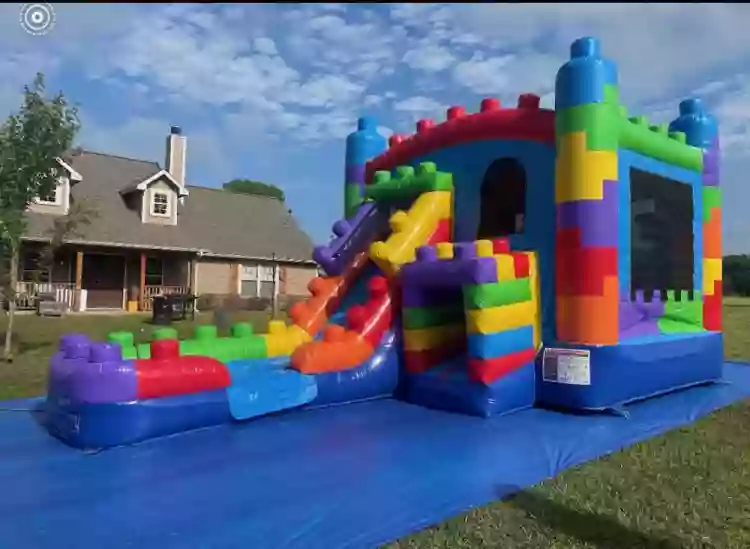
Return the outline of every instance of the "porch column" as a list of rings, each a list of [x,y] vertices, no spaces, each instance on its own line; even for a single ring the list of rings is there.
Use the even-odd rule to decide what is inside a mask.
[[[83,263],[84,253],[81,251],[76,251],[75,274],[75,290],[82,290],[82,277]]]
[[[139,285],[139,308],[142,312],[145,308],[145,295],[146,270],[147,256],[145,252],[140,252],[140,262]]]
[[[85,298],[83,294],[82,285],[83,264],[84,256],[84,252],[79,250],[80,251],[76,251],[75,260],[75,292],[76,300],[75,307],[79,312],[85,310]]]

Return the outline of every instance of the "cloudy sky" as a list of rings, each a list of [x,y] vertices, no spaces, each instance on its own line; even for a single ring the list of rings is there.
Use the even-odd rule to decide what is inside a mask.
[[[4,115],[19,106],[19,90],[38,70],[46,73],[51,89],[60,89],[80,106],[83,126],[79,142],[88,149],[163,162],[164,138],[170,124],[181,125],[189,140],[188,180],[191,184],[216,186],[234,177],[252,178],[282,186],[292,209],[317,242],[326,239],[330,225],[342,214],[343,141],[362,112],[376,116],[384,132],[411,132],[417,118],[443,119],[446,106],[459,103],[476,110],[482,97],[493,96],[512,104],[521,92],[536,92],[552,107],[554,74],[566,57],[571,40],[586,35],[601,37],[606,54],[619,63],[622,97],[632,113],[643,113],[664,122],[674,118],[679,100],[692,94],[703,98],[720,119],[725,153],[723,167],[725,240],[729,251],[750,252],[750,192],[746,178],[750,171],[750,8],[742,4],[432,4],[168,5],[55,5],[55,27],[43,37],[26,34],[19,23],[20,4],[0,4],[0,114]]]

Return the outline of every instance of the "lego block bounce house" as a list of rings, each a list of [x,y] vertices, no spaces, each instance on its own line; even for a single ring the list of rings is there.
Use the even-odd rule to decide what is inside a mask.
[[[178,341],[174,329],[156,330],[150,343],[136,344],[131,333],[113,333],[107,342],[95,342],[78,333],[63,337],[50,365],[46,426],[52,434],[78,448],[106,447],[287,410],[394,397],[429,408],[486,417],[538,405],[580,410],[607,409],[684,387],[718,380],[722,374],[721,291],[721,221],[717,124],[696,99],[684,100],[671,124],[652,125],[642,116],[629,117],[619,101],[617,67],[602,55],[598,41],[583,37],[572,44],[570,59],[557,73],[555,110],[541,109],[538,95],[522,94],[513,108],[485,98],[476,114],[459,107],[449,107],[445,122],[419,121],[414,135],[382,138],[374,121],[364,117],[346,143],[345,218],[333,224],[333,240],[313,253],[325,275],[310,282],[311,297],[290,309],[290,323],[272,321],[267,334],[255,334],[250,325],[236,324],[230,334],[218,334],[215,326],[200,326],[192,339]]]

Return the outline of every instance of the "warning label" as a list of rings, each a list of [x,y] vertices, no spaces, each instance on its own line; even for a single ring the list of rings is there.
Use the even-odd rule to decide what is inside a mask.
[[[578,385],[587,386],[591,384],[590,360],[590,350],[545,348],[543,355],[543,381],[572,385]]]

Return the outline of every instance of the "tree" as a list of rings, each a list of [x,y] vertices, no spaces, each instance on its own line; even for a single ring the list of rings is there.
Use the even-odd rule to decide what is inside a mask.
[[[733,294],[741,296],[750,296],[750,255],[729,255],[723,258],[723,283],[725,294]]]
[[[0,128],[0,244],[4,258],[10,258],[3,266],[7,269],[5,296],[8,302],[8,322],[3,355],[7,361],[12,360],[12,337],[18,270],[20,243],[25,230],[25,211],[36,197],[50,194],[56,186],[61,168],[59,161],[72,146],[76,134],[80,126],[76,108],[60,93],[51,98],[45,96],[44,76],[39,72],[31,85],[24,87],[23,104],[18,112],[9,116]]]
[[[285,201],[285,194],[283,190],[274,185],[247,179],[234,179],[224,184],[222,188],[227,191],[233,193],[253,195],[258,195],[271,197],[283,202]]]

